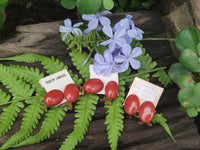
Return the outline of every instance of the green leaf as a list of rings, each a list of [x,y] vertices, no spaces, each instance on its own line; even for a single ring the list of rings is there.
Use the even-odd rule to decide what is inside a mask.
[[[190,49],[186,49],[184,50],[183,50],[179,59],[179,60],[183,67],[193,72],[200,72],[200,64],[198,55],[192,50]]]
[[[200,98],[200,82],[199,82],[195,85],[194,90],[195,91],[193,91],[195,96]]]
[[[93,60],[91,57],[83,67],[83,64],[86,59],[87,59],[88,55],[86,52],[81,53],[81,54],[78,53],[73,50],[68,54],[71,56],[73,64],[74,64],[75,67],[76,65],[76,69],[80,71],[79,72],[85,80],[88,80],[90,77],[89,69],[89,65],[92,64]]]
[[[42,124],[40,131],[35,135],[28,138],[27,138],[20,143],[16,145],[12,146],[15,147],[19,147],[27,145],[29,145],[33,144],[38,143],[48,138],[53,134],[54,134],[55,130],[57,130],[60,125],[60,122],[64,119],[65,115],[66,117],[67,107],[63,108],[59,107],[53,107],[45,114],[45,118]]]
[[[2,5],[8,2],[8,0],[1,0],[0,3],[0,5]]]
[[[77,0],[77,8],[79,12],[79,13],[84,14],[91,14],[95,13],[101,8],[102,4],[102,0]]]
[[[186,109],[186,112],[189,117],[197,117],[198,116],[198,112],[196,108],[190,108]]]
[[[191,76],[192,74],[189,70],[185,69],[180,63],[174,63],[176,64],[172,64],[170,67],[170,69],[168,73],[170,78],[172,79],[172,81],[176,83],[177,84],[178,84],[178,80],[181,76],[186,75],[187,75]]]
[[[76,0],[61,0],[60,2],[63,7],[67,9],[74,9],[76,6]]]
[[[92,119],[92,117],[94,114],[96,109],[96,105],[98,101],[99,97],[97,95],[91,94],[87,94],[82,97],[79,97],[75,107],[75,113],[76,111],[75,118],[76,118],[74,122],[74,129],[72,133],[67,136],[67,137],[60,148],[60,150],[70,150],[74,149],[77,144],[83,140],[84,136],[86,133],[88,129],[89,123]]]
[[[25,105],[21,102],[17,102],[13,103],[9,105],[8,106],[3,108],[3,112],[1,113],[0,120],[0,136],[2,136],[8,132],[11,128],[18,115],[21,111],[21,110],[24,106]]]
[[[4,93],[2,89],[0,89],[0,105],[5,103],[9,101],[11,97],[9,94],[8,96],[6,92],[5,91]]]
[[[162,116],[164,115],[157,113],[154,115],[154,117],[151,122],[153,123],[157,123],[161,125],[165,130],[174,142],[176,142],[176,141],[173,136],[167,123],[166,124],[167,120],[167,119]]]
[[[182,106],[186,108],[190,108],[200,106],[200,98],[195,96],[193,91],[194,89],[193,87],[190,87],[181,89],[180,90],[178,93],[178,99]]]
[[[103,0],[103,5],[105,9],[110,10],[112,9],[114,5],[114,1],[112,0]]]
[[[106,125],[106,128],[109,142],[110,146],[111,149],[113,150],[117,149],[118,140],[121,135],[121,131],[122,132],[124,127],[123,123],[124,115],[123,105],[124,99],[123,97],[125,96],[124,93],[125,89],[124,86],[125,82],[124,81],[120,81],[119,84],[119,96],[113,100],[111,105],[109,105],[106,103],[105,102],[105,107],[109,108],[108,109],[106,112],[106,116],[104,124]]]
[[[32,63],[39,62],[40,60],[40,55],[33,53],[23,53],[25,54],[18,55],[11,57],[4,58],[0,58],[0,60],[12,60],[17,62],[21,62]]]
[[[32,104],[25,108],[25,111],[23,119],[22,124],[19,131],[9,138],[7,142],[2,145],[0,149],[7,149],[17,144],[22,141],[22,140],[26,138],[32,133],[33,129],[35,129],[37,124],[38,124],[38,120],[40,119],[40,115],[43,114],[43,107],[39,102],[39,100],[35,100]]]
[[[193,27],[186,27],[182,29],[176,36],[175,43],[177,48],[182,51],[185,49],[192,49],[195,53],[196,51],[197,45],[200,41],[200,38],[199,33],[197,29]]]
[[[162,69],[163,70],[160,70],[153,74],[152,77],[158,77],[158,80],[165,86],[163,87],[167,87],[167,86],[170,82],[171,81],[169,77],[166,72]]]
[[[8,4],[8,0],[6,0],[6,2],[2,4],[0,4],[0,12],[1,14],[1,10],[2,10],[6,8]],[[1,3],[1,2],[0,1],[0,3]]]
[[[194,87],[196,83],[192,78],[193,77],[191,77],[187,75],[184,75],[180,77],[179,76],[178,83],[179,88],[185,88],[190,87]]]

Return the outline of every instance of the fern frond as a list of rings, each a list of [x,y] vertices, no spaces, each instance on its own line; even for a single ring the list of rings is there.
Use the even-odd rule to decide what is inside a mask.
[[[121,135],[121,133],[123,130],[124,124],[123,126],[124,113],[123,106],[124,98],[124,93],[125,89],[123,85],[126,83],[124,81],[120,81],[119,84],[119,96],[113,100],[112,99],[112,104],[110,105],[105,104],[105,107],[109,108],[108,109],[106,112],[107,115],[106,116],[104,124],[107,126],[106,128],[109,142],[110,146],[110,147],[112,150],[116,150],[117,148],[118,140]]]
[[[37,93],[42,93],[44,89],[43,89],[39,83],[39,80],[44,77],[44,74],[39,72],[41,71],[37,68],[29,67],[25,66],[13,65],[9,65],[11,66],[7,66],[7,69],[15,74],[20,78],[21,78],[32,85],[32,86]]]
[[[67,69],[69,73],[76,85],[78,85],[82,84],[82,79],[80,79],[79,80],[78,75],[73,75],[71,71],[72,70],[69,70],[67,66],[62,62],[58,59],[56,59],[52,56],[51,58],[43,56],[41,56],[40,59],[41,63],[47,71],[48,74],[52,74],[55,73],[64,69]]]
[[[89,122],[92,120],[92,116],[94,115],[94,111],[96,110],[96,105],[99,99],[97,95],[87,94],[83,96],[85,97],[79,97],[79,99],[76,104],[75,109],[76,115],[75,113],[75,118],[76,118],[74,122],[74,131],[69,135],[68,136],[65,140],[60,148],[60,150],[73,150],[77,144],[83,140],[84,136],[86,133],[88,129]]]
[[[158,80],[165,86],[163,87],[167,87],[167,86],[171,81],[167,73],[163,70],[160,70],[158,71],[151,76],[154,77],[158,77]]]
[[[0,89],[0,105],[5,103],[9,101],[11,97],[9,94],[8,96],[6,92],[5,91],[4,93],[2,89]]]
[[[13,100],[16,99],[21,99],[26,98],[32,95],[32,94],[34,90],[34,89],[30,87],[30,85],[25,83],[22,79],[18,79],[18,76],[11,72],[10,73],[8,68],[7,70],[7,67],[2,65],[1,63],[0,66],[0,73],[1,71],[0,77],[0,81],[1,81],[3,85],[5,85],[7,89],[8,89],[11,94],[12,92]]]
[[[4,108],[3,107],[3,111],[0,117],[0,136],[2,136],[8,132],[11,128],[11,127],[16,119],[16,118],[21,111],[21,110],[24,106],[25,105],[21,102],[15,102]]]
[[[91,57],[83,67],[84,60],[85,61],[87,59],[88,55],[86,52],[82,52],[81,54],[76,52],[77,51],[73,50],[68,54],[71,56],[73,64],[74,64],[74,67],[75,65],[78,71],[79,69],[79,72],[85,80],[88,80],[90,77],[89,69],[89,65],[93,63],[93,59]]]
[[[33,53],[23,53],[25,54],[17,55],[12,57],[0,58],[0,60],[12,60],[18,62],[23,62],[30,63],[39,62],[40,58],[40,55]]]
[[[46,116],[43,122],[40,130],[37,134],[26,139],[20,143],[12,147],[19,147],[32,144],[38,143],[48,138],[53,134],[54,134],[55,130],[57,130],[60,125],[60,123],[64,118],[68,109],[66,108],[68,107],[63,108],[59,107],[53,107],[52,109],[48,110],[48,112],[44,115]]]
[[[36,127],[41,116],[40,115],[44,113],[43,107],[39,102],[38,100],[35,100],[32,104],[25,108],[24,118],[23,116],[22,120],[22,124],[19,131],[11,137],[9,138],[7,142],[2,145],[0,149],[7,149],[13,146],[14,145],[18,144],[20,142],[24,139],[28,137]]]

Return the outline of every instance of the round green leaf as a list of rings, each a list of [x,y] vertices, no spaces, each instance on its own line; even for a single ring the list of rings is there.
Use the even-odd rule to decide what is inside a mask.
[[[192,78],[193,77],[191,77],[187,75],[185,75],[181,76],[178,80],[178,84],[179,88],[193,87],[194,87],[196,83]]]
[[[77,0],[77,8],[79,12],[79,13],[84,14],[92,14],[96,12],[101,8],[102,4],[102,0]]]
[[[193,87],[190,87],[181,89],[180,90],[178,93],[178,99],[182,106],[186,108],[190,108],[200,106],[200,98],[195,96],[193,92],[194,87],[193,89]]]
[[[188,108],[186,111],[188,116],[190,117],[194,117],[198,116],[198,110],[197,112],[196,108]]]
[[[172,79],[172,81],[178,84],[178,80],[181,76],[186,75],[187,75],[191,76],[191,72],[186,69],[179,63],[174,63],[176,64],[172,64],[170,67],[170,69],[168,73],[170,78]]]
[[[200,98],[200,82],[196,84],[194,88],[194,95]]]
[[[76,6],[76,0],[61,0],[60,2],[63,7],[67,9],[74,9]]]
[[[200,38],[199,33],[197,29],[193,27],[186,27],[182,29],[176,36],[175,43],[177,48],[182,51],[185,49],[189,49],[187,48],[194,50],[192,51],[196,51],[197,45],[200,41]]]
[[[200,67],[199,58],[195,52],[193,50],[189,49],[184,49],[186,50],[182,50],[184,51],[182,52],[180,57],[179,60],[183,67],[184,67],[189,70],[193,72],[200,72]]]
[[[112,9],[114,5],[114,1],[112,0],[103,0],[103,5],[105,9],[110,10]]]

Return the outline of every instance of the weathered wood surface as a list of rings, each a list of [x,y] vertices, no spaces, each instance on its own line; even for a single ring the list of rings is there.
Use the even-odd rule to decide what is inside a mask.
[[[198,133],[197,127],[194,122],[194,119],[190,118],[183,112],[179,108],[177,97],[178,88],[173,84],[167,87],[162,95],[157,107],[157,112],[162,113],[168,119],[168,123],[176,140],[175,144],[160,125],[155,124],[151,127],[147,127],[146,125],[138,125],[138,119],[132,119],[132,120],[125,118],[124,123],[124,130],[121,137],[119,138],[118,149],[129,150],[140,149],[145,150],[168,150],[166,149],[175,150],[181,150],[185,149],[190,150],[197,150],[200,146],[200,136]],[[0,57],[10,56],[27,52],[34,52],[45,55],[55,55],[71,68],[76,73],[68,55],[66,50],[66,46],[60,39],[58,31],[58,27],[63,22],[54,22],[50,23],[46,23],[17,27],[17,33],[11,38],[1,42],[0,47]],[[103,104],[99,103],[92,121],[90,124],[89,129],[83,140],[76,148],[80,150],[103,149],[101,150],[109,149],[109,146],[107,138],[106,127],[104,123],[106,108],[103,107]],[[65,118],[56,132],[48,139],[38,144],[17,148],[16,150],[38,149],[39,150],[54,150],[59,148],[64,140],[73,130],[74,112],[67,112],[67,113]],[[165,32],[161,22],[160,17],[156,11],[140,11],[131,13],[134,17],[135,24],[145,31],[145,37],[166,37]],[[165,66],[169,67],[175,60],[172,55],[171,50],[167,41],[144,41],[143,44],[153,58],[158,62],[158,66]],[[21,123],[22,114],[21,113],[11,131],[4,136],[0,138],[0,145],[6,141],[9,137],[19,130]],[[110,18],[116,22],[125,15],[119,14],[117,15],[111,15]],[[38,126],[33,135],[38,132],[40,127]],[[153,83],[159,84],[159,83],[152,80]],[[3,62],[7,64],[14,62]],[[37,67],[37,64],[33,65]]]

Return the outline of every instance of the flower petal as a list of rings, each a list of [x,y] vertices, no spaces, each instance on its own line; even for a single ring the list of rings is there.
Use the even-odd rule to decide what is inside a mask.
[[[111,38],[113,37],[113,34],[111,26],[104,26],[102,30],[105,34]]]
[[[65,19],[64,21],[64,25],[69,28],[73,27],[72,26],[71,20],[69,19]]]
[[[59,29],[60,32],[62,33],[66,33],[71,31],[71,28],[68,28],[64,26],[60,26]]]
[[[109,64],[113,63],[113,57],[111,53],[110,53],[108,49],[104,51],[104,56],[105,62]]]
[[[126,33],[126,29],[122,28],[122,29],[117,30],[114,35],[114,38],[116,38],[124,36]]]
[[[129,61],[132,68],[136,70],[137,69],[139,69],[141,65],[140,61],[139,61],[135,59],[132,59]]]
[[[114,52],[112,51],[114,51],[116,47],[116,44],[112,39],[109,45],[109,52],[112,53]]]
[[[112,71],[112,67],[108,67],[104,72],[103,76],[107,77],[110,76],[110,75]]]
[[[114,61],[117,63],[121,63],[125,61],[126,60],[126,56],[122,55],[118,55],[114,57]]]
[[[122,52],[127,58],[131,53],[131,46],[128,44],[124,44],[124,46],[122,48]]]
[[[94,14],[89,15],[85,14],[84,14],[82,16],[83,19],[89,21],[97,18],[96,17]]]
[[[113,13],[107,10],[104,11],[99,14],[102,15],[112,14]]]
[[[142,48],[140,47],[135,47],[132,51],[131,53],[131,57],[134,58],[135,58],[141,55],[142,53]]]
[[[72,31],[72,33],[78,35],[76,36],[82,35],[82,31],[78,28],[74,28]]]
[[[117,38],[116,40],[115,38],[115,43],[119,45],[121,47],[122,47],[126,44],[127,44],[125,39],[123,38]]]
[[[130,62],[126,61],[121,65],[120,72],[122,72],[126,71],[129,67],[129,63]]]
[[[83,22],[78,22],[80,23],[75,23],[73,26],[73,28],[76,28],[83,24]]]
[[[120,22],[120,26],[121,28],[130,29],[129,20],[126,18],[122,19]]]
[[[110,21],[111,23],[110,19],[106,18],[108,17],[103,17],[103,16],[99,18],[100,23],[104,26],[110,26]]]
[[[111,43],[113,41],[109,39],[105,41],[100,43],[100,45],[106,46],[107,45]]]
[[[67,37],[68,33],[66,33],[62,38],[63,41],[65,41]]]
[[[101,54],[97,53],[96,53],[94,57],[93,63],[100,63],[98,64],[103,63],[105,62],[104,58]]]
[[[98,26],[98,19],[95,19],[91,20],[88,24],[88,28],[91,30],[93,30],[97,28]]]
[[[100,74],[104,73],[106,70],[108,66],[104,64],[102,64],[94,63],[94,69],[95,73],[99,75]]]

